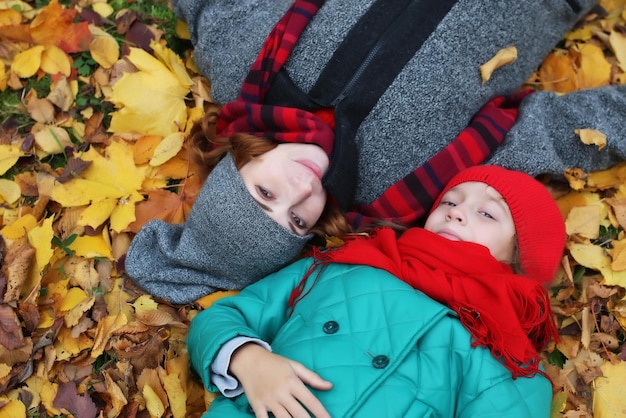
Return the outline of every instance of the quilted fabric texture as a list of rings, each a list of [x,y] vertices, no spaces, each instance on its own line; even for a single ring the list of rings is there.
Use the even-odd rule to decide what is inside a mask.
[[[221,344],[238,335],[263,339],[270,343],[274,352],[300,362],[333,383],[333,390],[315,392],[332,417],[423,417],[430,416],[453,417],[471,416],[492,417],[548,417],[551,398],[551,384],[543,377],[511,379],[510,372],[495,360],[486,349],[471,347],[470,336],[450,310],[382,270],[364,266],[330,265],[317,278],[315,273],[309,277],[303,297],[296,305],[292,315],[288,314],[287,302],[292,291],[304,276],[312,260],[306,258],[245,289],[238,296],[222,299],[192,321],[188,341],[189,351],[193,366],[200,374],[209,390],[217,391],[209,382],[208,368]],[[214,402],[205,417],[252,416],[245,394],[231,400],[220,396]]]

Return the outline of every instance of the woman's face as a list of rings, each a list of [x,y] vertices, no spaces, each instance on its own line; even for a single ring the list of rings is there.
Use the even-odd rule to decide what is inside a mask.
[[[484,183],[478,182],[465,182],[454,187],[443,195],[438,206],[432,212],[427,219],[424,228],[452,240],[465,241],[477,243],[487,247],[492,255],[498,260],[510,264],[513,260],[516,238],[515,226],[508,206],[501,195],[493,188]]]
[[[325,206],[327,197],[326,192],[322,186],[321,179],[328,170],[329,166],[329,159],[325,152],[318,146],[311,144],[298,144],[284,143],[245,164],[239,171],[242,178],[248,190],[252,196],[271,218],[281,225],[299,235],[304,235],[314,226],[319,219]]]

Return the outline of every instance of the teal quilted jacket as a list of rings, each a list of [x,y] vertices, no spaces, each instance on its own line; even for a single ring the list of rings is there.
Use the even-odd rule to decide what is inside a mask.
[[[372,267],[336,264],[328,265],[315,281],[316,272],[309,277],[304,292],[306,296],[299,301],[290,316],[287,302],[293,290],[304,276],[313,260],[304,259],[244,289],[239,295],[219,300],[210,308],[200,313],[192,322],[188,337],[188,347],[193,367],[200,375],[209,391],[218,391],[210,382],[209,366],[223,343],[236,336],[259,338],[270,343],[273,351],[303,364],[333,383],[333,390],[315,392],[332,417],[548,417],[551,399],[551,384],[542,376],[512,380],[510,372],[485,349],[471,347],[470,336],[453,312],[386,272]],[[254,416],[244,394],[231,400],[220,395],[211,406],[205,417],[232,417]]]

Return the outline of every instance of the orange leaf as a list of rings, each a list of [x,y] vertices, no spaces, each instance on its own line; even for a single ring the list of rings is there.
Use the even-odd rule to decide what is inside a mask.
[[[548,55],[544,60],[539,70],[540,78],[545,84],[545,89],[557,92],[570,92],[578,89],[578,77],[576,71],[574,62],[571,56],[566,51],[558,50]]]
[[[139,165],[148,163],[154,154],[155,150],[161,141],[162,141],[163,137],[159,135],[144,135],[139,138],[134,144],[133,151],[134,161],[136,165]]]
[[[127,227],[129,231],[137,233],[142,226],[150,220],[155,219],[159,219],[169,223],[177,224],[184,222],[188,215],[196,195],[191,195],[185,190],[181,196],[167,190],[158,189],[152,190],[148,193],[148,199],[137,204],[135,208],[135,212],[136,220]]]
[[[93,38],[89,30],[87,22],[72,23],[77,13],[76,9],[66,9],[56,0],[52,0],[31,23],[30,30],[34,43],[42,45],[56,45],[67,53],[78,52],[87,50],[90,43]]]

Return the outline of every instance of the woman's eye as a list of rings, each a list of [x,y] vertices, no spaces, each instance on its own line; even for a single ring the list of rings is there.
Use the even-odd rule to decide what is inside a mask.
[[[302,229],[306,229],[306,222],[305,222],[299,217],[295,214],[292,214],[292,219],[296,226]]]
[[[271,192],[264,188],[260,186],[257,186],[257,189],[260,195],[267,199],[271,199],[272,197],[272,196]]]

